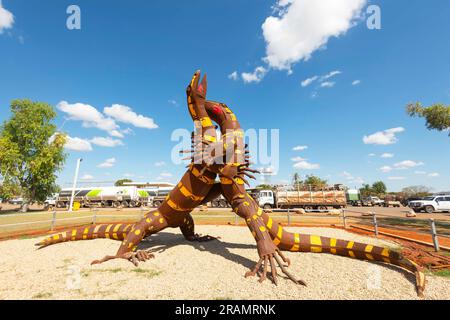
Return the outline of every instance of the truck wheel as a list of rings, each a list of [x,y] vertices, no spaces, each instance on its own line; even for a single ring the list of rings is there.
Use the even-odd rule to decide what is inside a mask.
[[[219,203],[219,207],[222,208],[226,208],[227,206],[227,202],[224,200],[220,200]]]
[[[425,212],[430,214],[434,212],[434,207],[429,205],[430,206],[426,206],[425,208]]]
[[[307,211],[312,211],[314,208],[311,206],[306,206],[303,208]]]
[[[134,201],[130,201],[129,206],[131,208],[137,207],[136,206],[136,202]]]
[[[326,211],[329,209],[325,206],[320,206],[319,205],[318,210],[322,211]]]
[[[118,201],[114,201],[112,205],[115,209],[116,208],[120,207],[120,204],[122,204]]]
[[[262,207],[267,210],[272,209],[272,205],[268,204],[266,204]]]
[[[121,203],[124,208],[127,207],[129,207],[129,203],[126,201],[122,201],[122,203]]]
[[[158,207],[162,204],[161,203],[160,201],[157,201],[153,202],[153,204],[154,207]]]

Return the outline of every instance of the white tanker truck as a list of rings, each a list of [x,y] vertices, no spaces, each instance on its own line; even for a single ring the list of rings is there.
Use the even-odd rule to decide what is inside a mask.
[[[79,188],[75,189],[74,202],[79,202],[82,207],[135,207],[146,206],[152,202],[152,198],[146,190],[139,189],[134,186],[122,186],[120,187],[108,187],[86,188]],[[56,207],[61,208],[65,208],[69,206],[73,188],[68,188],[66,189],[62,189],[56,198],[55,203]]]

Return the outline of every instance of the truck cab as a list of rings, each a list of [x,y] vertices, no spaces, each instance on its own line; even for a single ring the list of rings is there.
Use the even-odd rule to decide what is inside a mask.
[[[252,189],[249,193],[254,199],[258,204],[261,207],[265,209],[270,209],[276,207],[275,196],[273,191],[268,189],[261,189],[263,190],[256,189]]]

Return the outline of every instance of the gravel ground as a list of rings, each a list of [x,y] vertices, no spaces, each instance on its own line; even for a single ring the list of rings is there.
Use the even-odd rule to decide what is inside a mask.
[[[5,241],[0,242],[1,261],[0,266],[0,299],[417,299],[414,287],[414,276],[395,267],[325,254],[299,253],[285,253],[292,261],[290,271],[309,285],[305,287],[296,285],[282,276],[277,287],[267,280],[261,284],[254,278],[243,278],[244,273],[255,264],[258,258],[254,240],[247,228],[227,226],[197,226],[197,232],[221,237],[220,241],[190,244],[184,241],[178,229],[169,229],[142,243],[141,248],[157,248],[156,258],[135,268],[131,263],[123,260],[114,260],[101,265],[89,266],[92,260],[115,253],[119,245],[117,241],[100,239],[59,244],[37,251],[34,245],[40,238]],[[393,246],[393,243],[352,234],[342,230],[325,228],[290,228],[295,231],[335,237],[378,245]],[[428,275],[425,295],[427,299],[450,299],[450,279]]]

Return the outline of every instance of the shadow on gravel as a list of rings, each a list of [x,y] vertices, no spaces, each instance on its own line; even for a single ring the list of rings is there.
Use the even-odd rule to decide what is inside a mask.
[[[206,251],[220,256],[233,262],[238,263],[249,269],[253,268],[255,266],[256,262],[231,252],[228,250],[233,248],[244,249],[254,249],[256,253],[256,245],[252,245],[235,243],[225,242],[220,239],[204,242],[192,242],[186,241],[182,235],[164,232],[160,232],[143,240],[138,246],[138,250],[146,250],[150,249],[152,252],[161,253],[172,247],[180,245],[189,245],[200,251]],[[256,254],[255,259],[257,259]]]
[[[233,248],[244,249],[254,249],[256,254],[256,245],[252,245],[226,242],[219,239],[207,242],[192,242],[186,241],[182,235],[164,232],[160,232],[145,239],[138,245],[138,249],[142,250],[146,250],[150,249],[152,252],[161,253],[172,247],[180,245],[190,245],[200,251],[206,251],[220,256],[233,262],[238,263],[251,270],[255,265],[256,262],[231,252],[228,250]],[[416,283],[414,274],[397,266],[374,261],[373,264],[399,272],[404,275],[404,276],[414,287]],[[257,255],[255,255],[255,259],[257,260]],[[341,257],[347,259],[349,258],[343,257]]]

